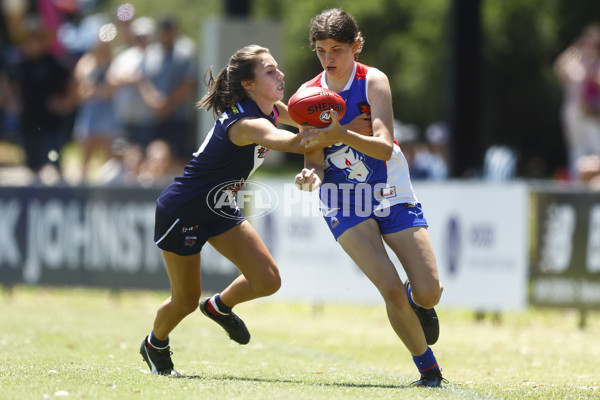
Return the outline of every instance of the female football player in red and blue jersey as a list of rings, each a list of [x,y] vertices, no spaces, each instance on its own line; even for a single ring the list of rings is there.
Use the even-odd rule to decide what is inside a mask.
[[[210,75],[207,94],[199,101],[199,106],[215,112],[219,117],[181,176],[163,191],[157,201],[155,227],[155,242],[162,251],[171,286],[171,295],[158,308],[152,331],[142,342],[140,352],[153,373],[164,375],[177,375],[170,356],[169,335],[179,322],[198,307],[201,293],[200,252],[203,245],[207,242],[236,265],[242,274],[220,293],[202,300],[199,306],[201,311],[224,328],[232,340],[242,344],[249,343],[250,335],[244,323],[231,309],[237,304],[274,293],[280,288],[280,275],[274,260],[253,227],[245,220],[235,202],[235,194],[262,163],[269,149],[302,153],[306,152],[296,134],[276,128],[278,118],[294,126],[285,106],[275,106],[284,96],[284,76],[268,49],[253,44],[237,51],[215,79]]]
[[[422,208],[413,190],[405,157],[393,139],[393,115],[391,90],[387,76],[381,71],[358,62],[357,58],[362,49],[364,40],[353,17],[342,9],[327,9],[311,20],[310,40],[323,68],[321,73],[303,85],[323,87],[338,92],[346,102],[346,113],[339,123],[335,117],[328,128],[309,130],[313,136],[301,140],[309,148],[315,150],[305,155],[305,168],[296,177],[296,185],[303,190],[313,190],[319,187],[325,221],[341,246],[379,290],[385,302],[388,318],[394,330],[412,355],[421,375],[415,386],[438,387],[444,381],[436,359],[429,345],[434,344],[439,337],[439,326],[434,307],[440,300],[442,288],[439,280],[435,257]],[[408,278],[407,282],[403,283],[383,244],[386,243],[397,256]],[[318,149],[324,144],[330,145],[324,149]]]

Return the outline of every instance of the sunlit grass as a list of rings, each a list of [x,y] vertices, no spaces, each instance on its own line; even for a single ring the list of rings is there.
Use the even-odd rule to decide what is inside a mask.
[[[35,399],[63,397],[82,399],[333,399],[396,399],[400,398],[471,399],[570,399],[591,399],[600,396],[600,379],[594,365],[600,357],[600,317],[592,312],[586,330],[577,328],[578,314],[573,311],[529,310],[523,313],[506,313],[498,321],[492,318],[476,321],[471,312],[439,309],[442,331],[440,341],[433,348],[450,384],[440,391],[409,387],[418,376],[409,354],[390,329],[383,305],[312,304],[284,302],[276,297],[240,305],[236,309],[246,322],[252,334],[250,345],[240,346],[230,341],[220,327],[205,318],[198,312],[184,320],[171,335],[173,361],[183,377],[174,379],[150,375],[138,352],[138,345],[151,328],[157,306],[167,296],[167,292],[123,291],[18,287],[4,293],[0,302],[2,361],[0,372],[0,399]]]

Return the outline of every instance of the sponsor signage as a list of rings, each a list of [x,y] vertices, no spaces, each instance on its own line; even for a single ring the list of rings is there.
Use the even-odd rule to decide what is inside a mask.
[[[160,191],[143,188],[69,187],[0,187],[0,284],[88,285],[115,288],[145,288],[170,289],[161,254],[153,239],[155,203]],[[209,291],[220,290],[237,276],[237,269],[229,267],[213,269],[208,262],[203,267],[203,289]]]
[[[429,231],[435,251],[439,274],[444,287],[441,305],[487,311],[519,310],[525,308],[527,302],[528,196],[528,187],[522,183],[466,182],[422,183],[415,184],[415,190],[430,226]]]
[[[445,183],[420,183],[414,186],[430,226],[429,231],[435,251],[441,280],[445,287],[441,303],[443,307],[467,308],[485,311],[519,310],[527,305],[527,260],[528,192],[525,184]],[[382,302],[380,294],[334,239],[323,219],[317,193],[301,192],[287,180],[272,180],[264,181],[278,193],[280,206],[264,217],[252,221],[271,251],[281,270],[282,287],[276,296],[294,299],[309,299],[315,301]],[[406,275],[395,255],[387,249],[402,279],[406,279]]]
[[[598,308],[600,304],[600,194],[591,192],[571,192],[552,190],[536,190],[532,195],[532,244],[530,265],[531,277],[530,300],[532,304],[544,306],[558,306],[584,308]]]

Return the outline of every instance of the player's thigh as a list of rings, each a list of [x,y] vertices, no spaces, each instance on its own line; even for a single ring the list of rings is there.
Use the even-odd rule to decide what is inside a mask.
[[[413,227],[401,231],[383,235],[385,242],[397,256],[403,267],[412,286],[428,292],[433,291],[434,293],[440,289],[439,279],[435,255],[427,228],[423,227]]]
[[[385,286],[392,286],[401,284],[399,276],[393,263],[390,259],[384,246],[378,224],[374,219],[368,219],[344,231],[337,240],[344,250],[353,260],[363,272],[375,285],[378,289],[383,290]]]
[[[165,263],[171,286],[172,298],[176,300],[183,299],[192,299],[191,302],[198,301],[193,298],[199,298],[201,291],[200,254],[200,253],[186,256],[182,256],[169,251],[161,250]]]
[[[244,221],[231,229],[217,236],[211,237],[208,241],[216,250],[231,261],[244,275],[248,280],[257,279],[270,275],[278,276],[278,270],[274,260],[264,243],[250,223]]]

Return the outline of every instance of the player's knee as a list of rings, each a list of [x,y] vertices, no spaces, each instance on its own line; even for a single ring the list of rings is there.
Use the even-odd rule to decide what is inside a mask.
[[[190,296],[183,299],[179,299],[176,304],[179,311],[182,315],[188,315],[196,311],[200,299],[200,295],[196,296]]]
[[[395,309],[400,309],[405,307],[410,309],[410,305],[407,300],[406,292],[404,286],[392,285],[387,285],[379,290],[382,295],[386,304],[391,305]]]
[[[279,273],[277,269],[275,269],[268,274],[264,276],[257,288],[261,296],[267,296],[271,295],[275,293],[280,289],[281,285],[281,278]]]
[[[435,307],[439,303],[441,296],[442,292],[442,288],[439,283],[436,285],[432,285],[431,287],[423,288],[419,288],[411,287],[412,297],[414,302],[420,306],[428,309]]]
[[[281,278],[278,272],[274,274],[273,275],[269,281],[268,285],[266,289],[268,293],[267,295],[270,295],[275,293],[280,289],[281,285]]]

